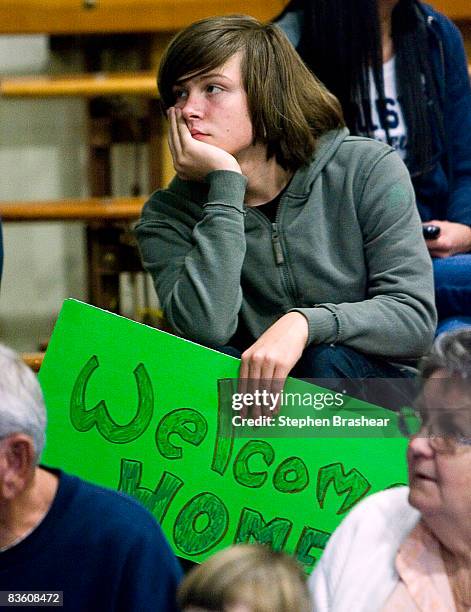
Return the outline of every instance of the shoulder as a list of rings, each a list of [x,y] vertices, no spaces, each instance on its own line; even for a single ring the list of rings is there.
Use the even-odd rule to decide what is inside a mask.
[[[332,535],[324,552],[309,581],[310,588],[317,608],[322,612],[332,610],[351,609],[353,602],[356,610],[363,611],[379,609],[394,586],[397,579],[394,566],[394,560],[401,543],[419,520],[419,513],[408,504],[408,487],[397,487],[371,495],[357,505],[344,520]]]
[[[336,565],[352,559],[360,558],[371,559],[371,555],[388,557],[396,551],[401,542],[419,520],[419,513],[411,507],[408,501],[409,488],[402,486],[392,488],[369,496],[354,507],[334,532],[328,543],[326,550],[322,558],[322,562]]]
[[[349,135],[342,142],[337,153],[337,160],[352,176],[357,195],[363,193],[368,184],[368,194],[374,196],[379,188],[387,189],[401,184],[407,193],[411,193],[410,175],[403,161],[394,149],[387,144],[367,137]],[[370,189],[373,183],[374,189]]]
[[[342,164],[346,167],[354,167],[360,162],[370,164],[385,157],[390,156],[400,159],[395,152],[393,148],[386,144],[376,140],[363,136],[355,136],[350,134],[347,128],[341,128],[336,130],[332,130],[325,133],[318,139],[310,167],[322,166],[326,166],[330,161],[342,159]]]
[[[357,206],[361,203],[364,193],[368,194],[368,199],[382,198],[385,190],[394,191],[397,186],[403,195],[402,199],[409,201],[412,196],[413,191],[408,170],[398,154],[389,145],[366,137],[349,135],[348,130],[344,128],[327,132],[319,138],[311,163],[299,169],[292,180],[289,189],[290,193],[300,193],[308,196],[312,193],[319,176],[322,175],[335,178],[338,189],[346,190],[345,195],[350,194],[352,203]]]
[[[453,26],[453,29],[458,29],[455,25],[452,20],[445,15],[434,8],[434,7],[427,3],[419,2],[419,7],[425,17],[431,23],[436,22],[440,27],[447,26]]]
[[[368,161],[369,163],[380,160],[386,157],[391,156],[393,160],[397,158],[400,159],[395,153],[394,149],[387,144],[364,136],[358,136],[348,135],[341,144],[340,150],[346,157],[355,159]]]
[[[363,191],[368,184],[368,194],[374,196],[377,191],[381,187],[393,193],[401,193],[407,200],[413,192],[410,174],[404,162],[393,148],[387,144],[366,137],[348,136],[343,145],[343,153],[346,159],[346,163],[354,164],[354,170],[358,176],[359,184],[363,186]]]
[[[418,520],[420,514],[408,504],[409,487],[395,487],[394,488],[379,492],[368,497],[355,506],[335,531],[329,542],[326,552],[328,557],[346,554],[347,550],[349,555],[355,557],[356,554],[367,554],[367,551],[377,551],[379,546],[394,550],[409,532]]]
[[[56,568],[58,558],[57,576],[66,576],[70,589],[80,583],[83,587],[81,595],[86,603],[81,609],[119,609],[140,612],[155,610],[175,611],[175,591],[181,576],[181,569],[159,525],[151,513],[134,499],[122,493],[93,484],[75,476],[59,472],[59,487],[51,509],[42,524],[48,523],[47,528],[42,530],[42,539],[38,542],[51,557],[51,567]],[[85,570],[87,574],[83,581],[80,577]],[[120,602],[116,606],[109,602]],[[97,590],[98,583],[102,588]]]
[[[371,530],[377,527],[382,529],[385,523],[392,526],[397,523],[399,531],[402,527],[401,522],[404,517],[409,516],[418,515],[418,512],[411,507],[408,501],[409,487],[401,486],[378,492],[369,496],[354,507],[341,525],[364,525],[365,529]]]
[[[439,12],[431,6],[424,3],[420,3],[420,9],[422,13],[427,21],[427,25],[439,36],[443,43],[448,44],[459,43],[460,45],[462,41],[462,37],[459,29],[453,21],[445,15]]]
[[[74,494],[69,505],[69,512],[75,516],[84,529],[92,530],[94,526],[98,526],[103,536],[115,533],[129,540],[133,538],[148,537],[152,534],[159,540],[164,540],[160,527],[151,513],[147,510],[135,499],[123,493],[93,484],[80,478],[66,474],[62,474],[61,479],[65,479],[67,486],[74,488]]]

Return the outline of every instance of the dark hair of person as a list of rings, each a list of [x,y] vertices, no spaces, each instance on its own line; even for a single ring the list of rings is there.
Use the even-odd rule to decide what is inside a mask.
[[[244,605],[253,612],[311,612],[312,605],[305,575],[301,568],[293,558],[282,552],[277,552],[264,545],[256,544],[239,544],[218,552],[202,564],[193,568],[185,577],[179,587],[177,596],[178,604],[182,610],[192,607],[220,612],[232,606]]]
[[[251,17],[242,14],[204,19],[193,24],[176,35],[167,48],[161,61],[158,76],[158,86],[163,106],[166,110],[175,103],[173,87],[185,80],[219,68],[237,53],[241,53],[241,71],[253,128],[254,142],[266,143],[268,159],[275,156],[277,161],[283,168],[293,170],[309,162],[314,151],[317,138],[329,130],[345,126],[340,103],[307,68],[282,31],[275,24],[264,24]]]
[[[386,109],[382,68],[382,51],[381,34],[377,0],[291,0],[284,12],[296,10],[303,12],[303,26],[298,51],[305,62],[316,75],[341,102],[347,124],[352,133],[371,135],[370,83],[369,73],[371,69],[379,100],[378,116],[383,118]],[[412,175],[426,170],[432,156],[433,145],[432,124],[436,123],[443,134],[443,118],[437,106],[437,93],[427,49],[427,32],[424,18],[416,0],[400,0],[392,14],[392,36],[396,59],[396,82],[408,134],[408,148],[406,160]],[[430,109],[429,101],[435,102]],[[388,140],[390,135],[385,127]]]

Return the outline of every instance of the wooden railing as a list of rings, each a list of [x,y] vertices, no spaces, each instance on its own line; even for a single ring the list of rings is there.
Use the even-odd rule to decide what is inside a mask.
[[[9,97],[36,98],[72,96],[91,97],[114,95],[128,95],[150,97],[157,97],[156,72],[136,72],[134,73],[95,73],[54,76],[45,75],[30,77],[8,77],[0,79],[0,96]]]
[[[288,0],[46,0],[0,0],[0,33],[43,33],[58,34],[124,32],[169,32],[179,30],[195,20],[212,15],[236,13],[246,13],[263,20],[268,20],[279,14]],[[436,9],[456,20],[471,20],[471,0],[428,0]]]
[[[81,221],[86,223],[87,247],[87,276],[89,301],[93,304],[119,313],[119,281],[121,272],[139,272],[143,270],[132,232],[132,225],[138,218],[146,198],[142,197],[121,198],[104,198],[70,199],[52,201],[0,202],[0,216],[3,222],[66,222]]]
[[[41,33],[58,34],[122,32],[166,32],[179,30],[195,20],[213,15],[237,13],[246,13],[263,20],[269,20],[279,13],[285,4],[285,0],[0,0],[0,33]]]
[[[99,221],[103,223],[117,221],[131,221],[138,218],[146,197],[122,197],[120,198],[104,198],[70,199],[47,201],[9,201],[0,201],[0,216],[3,221],[10,222],[37,221]]]

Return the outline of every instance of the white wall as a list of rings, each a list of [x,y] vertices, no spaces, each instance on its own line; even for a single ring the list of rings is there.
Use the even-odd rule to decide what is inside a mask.
[[[86,300],[84,226],[79,223],[23,223],[3,223],[4,245],[4,266],[0,298],[0,339],[18,350],[37,351],[40,341],[47,340],[64,299],[70,297]],[[0,99],[0,200],[40,200],[70,197],[82,197],[88,195],[87,172],[86,107],[84,101],[77,99]],[[83,70],[81,52],[71,50],[61,54],[50,52],[47,36],[0,36],[0,76],[67,73]],[[126,195],[133,180],[133,148],[127,145],[116,147],[113,153],[114,166],[118,168],[113,177],[113,193]],[[146,164],[142,163],[142,170],[145,175]],[[122,58],[116,56],[114,60],[120,63]],[[140,181],[145,185],[145,176]]]
[[[83,228],[78,224],[38,223],[4,223],[4,268],[0,298],[0,333],[2,340],[20,350],[36,350],[40,341],[47,338],[63,299],[70,295],[84,299],[84,269]],[[86,164],[85,109],[82,101],[71,99],[38,100],[0,99],[0,200],[35,200],[81,196],[86,194]],[[1,36],[0,41],[0,71],[2,75],[18,74],[52,73],[80,68],[80,55],[72,53],[65,58],[52,57],[48,49],[48,39],[44,36]]]

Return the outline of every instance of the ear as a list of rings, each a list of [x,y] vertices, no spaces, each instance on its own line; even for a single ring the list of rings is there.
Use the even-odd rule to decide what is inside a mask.
[[[0,496],[4,499],[10,500],[16,497],[25,490],[34,473],[35,465],[35,454],[33,441],[30,437],[24,434],[19,433],[8,436],[3,442],[1,452],[4,470],[0,470]]]

